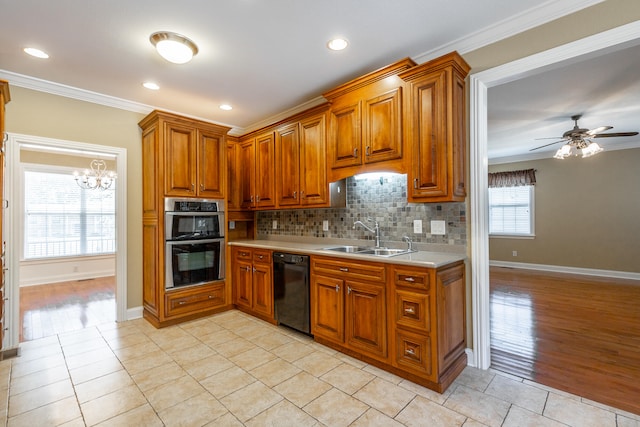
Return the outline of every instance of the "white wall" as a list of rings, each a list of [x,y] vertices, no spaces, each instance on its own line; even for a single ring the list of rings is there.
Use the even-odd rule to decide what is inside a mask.
[[[115,255],[98,255],[100,256],[80,257],[71,257],[43,260],[20,261],[20,287],[86,279],[111,276],[115,276]]]

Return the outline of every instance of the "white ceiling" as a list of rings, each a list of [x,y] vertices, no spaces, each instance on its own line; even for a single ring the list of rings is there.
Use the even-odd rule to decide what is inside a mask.
[[[571,116],[581,114],[582,118],[577,122],[581,128],[591,129],[601,126],[613,126],[607,133],[640,131],[640,38],[633,42],[618,46],[561,64],[556,64],[550,70],[488,89],[488,156],[492,163],[539,158],[549,158],[563,144],[559,143],[531,152],[531,149],[554,142],[554,139],[536,140],[540,138],[557,137],[574,126]],[[640,147],[640,135],[631,137],[600,138],[596,140],[605,150]]]
[[[143,112],[157,108],[232,126],[236,134],[266,123],[280,113],[318,103],[322,93],[348,80],[406,57],[421,62],[454,49],[463,53],[601,1],[597,0],[429,0],[183,0],[179,2],[163,0],[55,0],[0,0],[2,23],[0,29],[0,78],[8,79],[12,85],[28,87],[75,97],[104,100],[100,95],[113,96],[112,103]],[[192,62],[184,65],[171,64],[160,58],[149,41],[150,33],[167,30],[184,34],[196,42],[200,50]],[[325,46],[327,40],[338,35],[348,38],[350,46],[343,52],[331,52]],[[41,60],[27,56],[21,51],[26,46],[37,47],[49,53],[51,59]],[[161,91],[149,91],[140,85],[148,79],[161,85]],[[231,112],[221,111],[217,106],[227,102],[235,107]]]

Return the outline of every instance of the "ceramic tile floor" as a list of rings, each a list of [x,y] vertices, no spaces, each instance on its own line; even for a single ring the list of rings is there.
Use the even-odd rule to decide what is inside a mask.
[[[317,344],[307,337],[263,322],[237,311],[232,311],[159,330],[141,319],[120,323],[110,323],[23,343],[19,357],[0,362],[0,402],[8,403],[0,413],[0,422],[10,426],[307,426],[555,426],[640,427],[640,416],[620,411],[505,374],[467,368],[449,389],[441,395]]]

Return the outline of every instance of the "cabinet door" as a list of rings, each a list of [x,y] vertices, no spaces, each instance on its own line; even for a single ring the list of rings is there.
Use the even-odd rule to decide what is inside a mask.
[[[240,180],[238,176],[238,167],[236,154],[237,154],[237,143],[227,143],[227,211],[235,211],[240,209],[240,201],[241,189],[239,184]]]
[[[302,121],[300,123],[300,184],[302,194],[300,204],[307,205],[324,204],[328,202],[327,197],[328,190],[326,160],[326,114],[321,114]]]
[[[219,134],[200,131],[198,132],[197,169],[198,174],[197,193],[201,197],[223,199],[225,195],[225,159],[223,157],[224,141],[224,137]]]
[[[363,113],[363,137],[365,154],[364,163],[371,163],[401,158],[402,156],[402,88],[397,88],[384,94],[368,99],[364,102]]]
[[[272,318],[273,316],[273,299],[272,268],[270,264],[254,263],[253,270],[252,309],[256,312]]]
[[[252,302],[252,264],[249,262],[241,260],[234,260],[233,272],[234,302],[237,305],[250,309]]]
[[[240,198],[241,208],[246,209],[254,208],[255,204],[254,200],[255,194],[255,140],[249,140],[240,144],[239,167],[239,173],[238,175],[240,179],[239,186],[241,190],[240,193]]]
[[[438,323],[438,356],[439,372],[445,371],[458,356],[465,351],[466,341],[465,279],[463,263],[449,268],[437,272],[436,279],[438,291],[437,309]]]
[[[255,167],[255,187],[256,191],[255,198],[255,203],[258,208],[274,207],[276,199],[275,172],[275,140],[273,131],[256,138]]]
[[[311,331],[313,335],[321,337],[337,342],[342,343],[344,339],[344,284],[343,280],[335,278],[315,275],[312,275],[311,284],[311,302],[312,300],[311,314],[312,318]]]
[[[350,166],[354,166],[362,164],[362,155],[361,150],[362,138],[360,122],[361,108],[359,100],[347,105],[341,106],[336,105],[330,112],[330,128],[329,143],[330,167],[333,169]]]
[[[446,197],[448,193],[449,166],[447,161],[450,155],[447,150],[446,115],[446,72],[442,71],[431,74],[411,83],[411,116],[413,121],[410,132],[411,138],[409,142],[412,147],[412,164],[409,177],[409,197]]]
[[[284,127],[276,131],[277,157],[276,166],[277,198],[278,206],[293,206],[300,204],[300,152],[299,148],[300,144],[299,137],[298,124],[296,123]]]
[[[196,182],[196,131],[191,127],[184,126],[177,124],[166,122],[164,131],[165,133],[165,195],[170,196],[195,196],[196,192],[195,188]]]
[[[348,281],[346,284],[347,288],[346,307],[346,329],[345,333],[348,346],[366,353],[379,359],[385,359],[387,355],[387,335],[385,301],[385,289],[383,285],[378,285]]]

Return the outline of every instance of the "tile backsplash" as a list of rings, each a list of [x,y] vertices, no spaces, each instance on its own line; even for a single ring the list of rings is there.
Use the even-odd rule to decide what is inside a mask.
[[[414,242],[421,243],[466,246],[467,242],[466,229],[466,203],[407,203],[407,176],[398,174],[387,174],[373,179],[358,179],[351,177],[347,179],[347,203],[345,208],[320,209],[303,209],[257,212],[258,236],[265,238],[284,236],[375,240],[374,235],[361,227],[353,228],[354,221],[360,220],[370,225],[366,220],[371,218],[379,222],[381,233],[381,242],[383,246],[392,242],[401,242],[404,235],[411,237]],[[446,235],[430,235],[430,220],[444,220],[446,224]],[[422,220],[422,233],[416,235],[413,231],[413,220]],[[323,220],[329,220],[329,231],[322,231]],[[277,221],[277,228],[273,230],[273,221]]]

